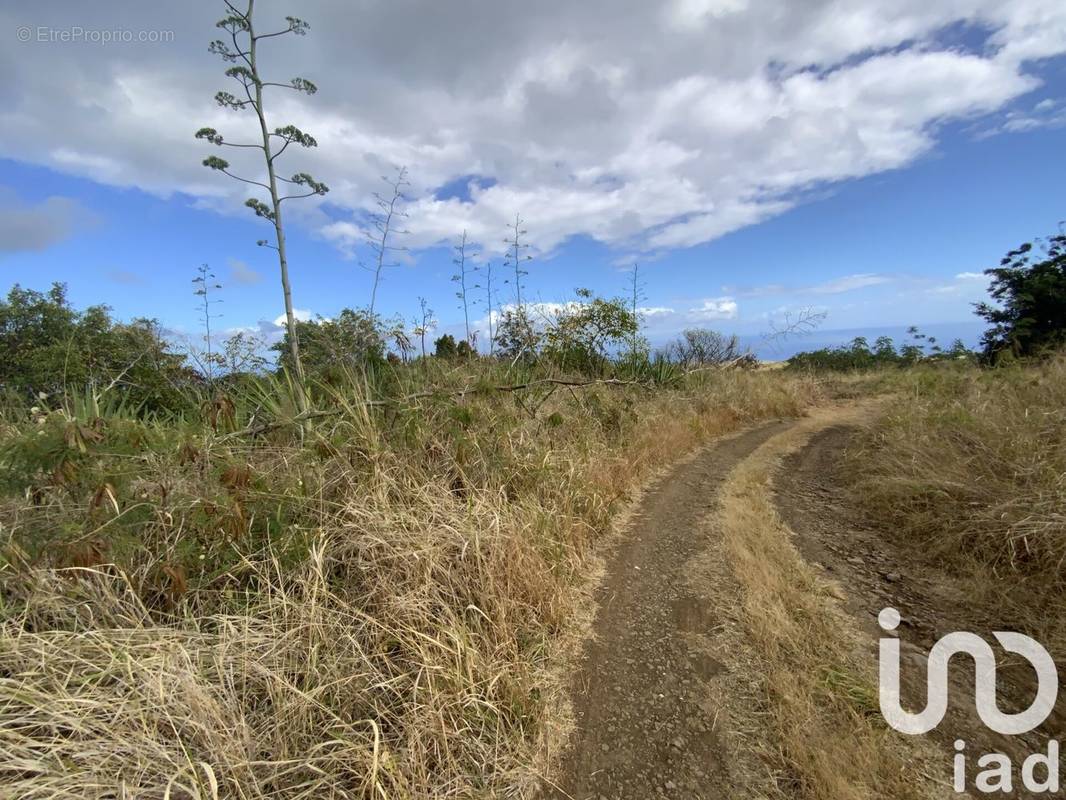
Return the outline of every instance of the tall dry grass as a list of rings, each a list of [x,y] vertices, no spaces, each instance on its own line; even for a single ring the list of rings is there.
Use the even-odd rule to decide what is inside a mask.
[[[904,374],[892,409],[856,457],[858,493],[870,514],[948,566],[981,570],[991,577],[1008,578],[1028,591],[1059,593],[1066,583],[1066,407],[1066,353],[1045,363],[983,371],[973,368],[918,370]]]
[[[167,479],[173,488],[192,481],[206,460],[240,461],[256,476],[284,475],[287,488],[246,507],[295,502],[297,483],[302,504],[297,523],[265,540],[228,539],[224,571],[206,571],[171,605],[144,591],[160,561],[155,549],[181,553],[186,508],[169,505],[159,520],[150,516],[125,562],[66,567],[30,541],[55,532],[34,527],[35,520],[85,526],[75,513],[102,513],[65,501],[35,512],[30,498],[10,498],[2,510],[4,550],[0,643],[0,798],[382,798],[481,797],[522,794],[537,778],[531,769],[555,687],[546,668],[580,594],[574,591],[592,547],[635,485],[652,470],[714,436],[765,417],[799,415],[819,393],[810,381],[763,374],[732,373],[708,377],[682,391],[603,388],[553,394],[534,415],[507,396],[489,395],[454,403],[435,400],[379,413],[360,404],[357,386],[338,398],[341,413],[318,421],[304,444],[278,435],[254,446],[206,432],[196,464],[182,466],[164,457],[138,461],[138,487]]]

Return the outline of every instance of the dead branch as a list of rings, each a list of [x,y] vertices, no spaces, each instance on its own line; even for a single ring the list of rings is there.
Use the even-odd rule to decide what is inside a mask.
[[[566,387],[570,390],[598,385],[613,386],[647,386],[645,382],[614,379],[601,379],[581,381],[553,378],[543,378],[522,383],[507,385],[466,387],[454,390],[431,390],[418,392],[395,398],[360,400],[358,404],[368,407],[391,407],[422,399],[449,399],[493,392],[516,392],[541,386]],[[222,437],[222,441],[247,436],[255,436],[271,430],[314,419],[338,415],[344,412],[342,408],[309,411],[298,414],[287,420],[270,422],[248,427]]]

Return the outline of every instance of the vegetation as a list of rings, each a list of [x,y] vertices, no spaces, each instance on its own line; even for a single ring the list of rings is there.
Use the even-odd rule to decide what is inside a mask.
[[[997,268],[986,270],[992,281],[989,291],[995,304],[983,303],[977,304],[977,313],[991,325],[983,339],[985,358],[993,359],[1005,353],[1019,358],[1046,354],[1066,343],[1066,233],[1061,232],[1045,240],[1027,243],[1008,253]]]
[[[961,340],[956,339],[947,351],[941,348],[934,337],[928,337],[920,333],[915,326],[909,329],[911,339],[897,349],[895,342],[888,336],[878,337],[872,347],[865,337],[856,337],[849,345],[798,353],[787,361],[788,368],[804,370],[859,371],[893,367],[902,367],[940,361],[971,361],[974,355]]]
[[[1060,399],[1066,395],[1066,357],[1059,353],[1045,367],[1017,365],[988,371],[960,368],[945,370],[922,369],[901,375],[900,401],[889,411],[865,460],[862,495],[872,512],[933,555],[948,562],[975,561],[999,574],[1042,577],[1048,588],[1060,593],[1064,578],[1060,566],[1066,557],[1066,488],[1061,477],[1066,473],[1066,419]]]
[[[742,353],[736,336],[726,336],[716,331],[702,328],[690,328],[685,330],[672,342],[662,349],[662,355],[686,368],[693,369],[724,364],[740,357]]]
[[[265,181],[244,177],[232,172],[228,160],[213,155],[203,160],[204,166],[267,192],[270,199],[270,205],[255,197],[247,199],[246,205],[259,217],[271,223],[274,231],[274,241],[259,240],[258,245],[274,248],[278,256],[286,319],[288,358],[301,385],[304,377],[291,293],[282,210],[283,201],[327,194],[328,187],[304,171],[287,178],[277,175],[276,160],[293,144],[306,148],[316,147],[318,141],[292,124],[270,130],[264,99],[264,88],[279,87],[310,95],[317,92],[317,85],[298,76],[285,83],[264,80],[259,69],[259,45],[262,40],[289,34],[304,36],[309,28],[308,23],[295,17],[286,17],[287,28],[269,33],[256,33],[253,20],[254,0],[248,0],[244,12],[227,0],[223,0],[229,13],[216,24],[229,35],[230,43],[220,39],[211,42],[210,51],[232,66],[224,73],[241,86],[241,97],[222,90],[214,96],[218,105],[233,111],[253,110],[257,118],[260,137],[255,143],[226,141],[218,131],[209,127],[200,128],[194,136],[217,146],[261,151],[266,173]],[[294,194],[283,194],[279,187],[279,181],[293,187]],[[298,398],[302,406],[305,400]]]
[[[294,316],[282,213],[285,201],[327,194],[328,187],[303,171],[282,178],[277,161],[290,146],[317,147],[316,139],[292,125],[270,129],[264,98],[266,88],[316,93],[310,80],[274,83],[260,74],[259,43],[309,28],[294,16],[281,31],[255,33],[252,0],[241,10],[228,1],[220,27],[231,39],[210,44],[241,91],[215,95],[221,108],[254,112],[260,135],[254,142],[229,142],[214,128],[200,128],[197,139],[254,154],[261,175],[246,178],[219,156],[203,164],[259,190],[245,205],[272,226],[284,298],[286,325],[271,365],[264,344],[242,331],[219,343],[212,332],[215,277],[205,264],[193,280],[204,324],[204,353],[175,353],[156,320],[115,321],[105,305],[75,311],[60,283],[44,294],[15,286],[0,304],[0,780],[10,797],[376,798],[513,796],[535,783],[534,758],[553,727],[559,684],[549,672],[593,566],[594,549],[634,491],[658,467],[720,435],[761,420],[801,416],[842,384],[894,389],[900,398],[866,446],[855,474],[867,509],[955,569],[979,566],[1020,580],[1007,602],[1060,619],[1066,539],[1065,357],[1051,350],[1066,341],[1066,236],[1012,251],[991,274],[993,302],[977,309],[988,322],[985,370],[960,341],[945,349],[915,329],[902,347],[887,338],[798,354],[782,372],[762,369],[734,336],[694,327],[654,354],[641,329],[641,286],[634,266],[627,298],[603,297],[581,288],[570,303],[536,304],[523,297],[531,248],[519,214],[509,226],[502,281],[469,250],[465,231],[455,249],[456,298],[463,312],[463,339],[443,332],[424,297],[414,318],[381,316],[377,293],[386,268],[396,266],[408,181],[402,166],[380,195],[368,239],[373,285],[366,305],[304,322]],[[815,429],[796,426],[729,473],[716,511],[723,551],[736,571],[736,605],[765,678],[766,724],[775,725],[785,753],[811,798],[907,792],[906,761],[874,722],[850,640],[773,509],[768,489],[775,464]],[[483,302],[489,332],[479,351],[469,308]],[[812,326],[819,316],[808,312],[774,335]],[[501,307],[495,292],[511,281],[515,300]]]
[[[631,489],[658,464],[747,421],[800,413],[815,396],[810,381],[732,370],[654,391],[638,384],[577,384],[578,391],[559,391],[547,364],[520,369],[505,363],[428,359],[416,365],[381,365],[316,384],[303,413],[284,378],[260,379],[189,415],[138,416],[110,403],[111,392],[43,405],[4,425],[2,461],[3,593],[0,670],[19,679],[0,683],[0,706],[21,724],[0,727],[0,748],[19,769],[5,774],[6,789],[22,798],[106,795],[119,781],[131,795],[273,797],[483,796],[531,780],[528,767],[547,718],[549,681],[545,673],[591,549]]]
[[[401,253],[405,248],[396,244],[394,239],[407,232],[397,228],[397,223],[406,218],[408,213],[403,209],[406,199],[404,192],[409,185],[406,167],[399,167],[392,179],[382,176],[382,180],[388,187],[387,193],[375,192],[373,197],[378,210],[372,215],[373,232],[369,233],[366,242],[372,254],[372,263],[366,266],[374,274],[368,311],[371,318],[375,314],[377,294],[385,269],[398,266],[399,262],[393,260],[395,254]]]
[[[79,394],[106,391],[120,398],[125,408],[147,412],[169,409],[180,412],[196,406],[195,391],[201,381],[197,373],[185,366],[184,356],[171,351],[156,320],[139,319],[126,324],[113,320],[107,307],[99,304],[78,312],[68,303],[65,285],[56,283],[45,294],[15,286],[0,304],[0,386],[7,397],[7,406],[19,409],[38,399],[63,398],[65,389],[74,386]]]

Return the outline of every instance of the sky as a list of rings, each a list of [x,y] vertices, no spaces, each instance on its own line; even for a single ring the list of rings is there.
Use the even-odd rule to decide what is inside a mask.
[[[409,0],[257,0],[258,30],[281,30],[294,12],[311,25],[307,34],[263,40],[259,66],[268,80],[311,79],[320,89],[313,95],[267,88],[269,126],[293,124],[316,137],[316,149],[291,148],[278,161],[282,175],[308,171],[331,187],[328,195],[286,204],[294,303],[301,317],[329,316],[370,301],[374,197],[400,166],[409,174],[397,264],[386,269],[376,308],[411,320],[425,297],[442,332],[461,333],[463,316],[451,281],[453,246],[465,229],[472,265],[500,276],[508,227],[520,213],[529,247],[522,295],[549,308],[584,286],[606,296],[626,294],[636,263],[648,336],[658,343],[693,325],[737,333],[762,350],[765,335],[807,308],[826,316],[812,342],[829,345],[861,333],[900,333],[909,324],[974,344],[982,328],[971,307],[987,295],[986,269],[1017,244],[1054,231],[1066,214],[1066,5],[1059,0],[803,0],[566,0],[432,3]],[[0,190],[0,289],[66,283],[75,306],[106,302],[119,318],[154,317],[178,335],[196,337],[199,323],[191,279],[205,262],[222,285],[214,328],[278,337],[283,309],[275,252],[255,245],[271,231],[242,204],[258,190],[202,167],[206,156],[226,156],[239,173],[259,180],[263,171],[246,150],[214,146],[192,136],[202,126],[217,128],[229,142],[254,141],[254,116],[218,107],[213,94],[237,89],[208,47],[225,7],[214,0],[173,3],[52,1],[35,3],[0,4]],[[478,291],[470,318],[483,330],[486,304]],[[495,302],[513,302],[513,285],[505,285]]]

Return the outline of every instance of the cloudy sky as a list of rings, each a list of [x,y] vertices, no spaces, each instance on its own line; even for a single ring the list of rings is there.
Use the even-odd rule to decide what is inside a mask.
[[[530,245],[526,296],[548,303],[566,300],[579,285],[610,294],[625,291],[626,268],[638,262],[653,335],[700,323],[754,335],[800,307],[824,309],[830,329],[973,323],[970,306],[987,288],[981,271],[1022,240],[1051,232],[1065,215],[1061,188],[1066,182],[1066,5],[1059,0],[747,0],[419,1],[258,0],[255,13],[261,30],[284,28],[284,16],[296,13],[312,25],[306,37],[285,36],[263,42],[260,68],[269,79],[309,78],[321,88],[313,97],[276,89],[267,99],[271,127],[293,123],[317,137],[318,149],[285,154],[282,172],[309,171],[332,187],[327,198],[288,206],[295,305],[306,313],[328,315],[368,302],[371,279],[364,239],[381,177],[404,165],[410,176],[402,264],[388,270],[379,309],[412,317],[424,295],[447,330],[462,318],[454,297],[450,246],[465,228],[479,259],[499,264],[508,223],[521,212]],[[190,282],[197,264],[209,263],[224,284],[224,326],[269,329],[282,310],[272,252],[254,244],[269,232],[243,206],[247,188],[200,166],[217,149],[192,137],[205,124],[240,142],[251,121],[213,103],[227,66],[206,51],[222,2],[49,1],[0,7],[0,132],[0,283],[44,288],[53,280],[66,281],[76,304],[108,302],[120,316],[153,315],[175,329],[196,330]]]

